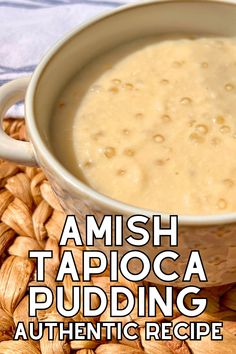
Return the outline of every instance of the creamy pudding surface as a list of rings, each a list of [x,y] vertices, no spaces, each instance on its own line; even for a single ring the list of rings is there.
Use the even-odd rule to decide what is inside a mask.
[[[59,159],[71,172],[97,191],[120,201],[136,206],[160,212],[180,214],[212,214],[236,211],[236,38],[216,38],[210,37],[189,39],[175,38],[150,38],[132,42],[104,54],[84,67],[65,89],[58,100],[53,115],[51,130],[53,147]]]

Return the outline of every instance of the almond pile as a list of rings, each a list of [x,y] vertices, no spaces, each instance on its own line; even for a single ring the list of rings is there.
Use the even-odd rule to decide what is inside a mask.
[[[32,167],[18,166],[12,163],[0,160],[0,354],[10,354],[14,353],[29,354],[75,353],[80,354],[109,354],[113,353],[128,354],[153,354],[170,353],[183,354],[187,353],[208,354],[236,353],[236,284],[229,285],[213,288],[203,289],[201,296],[206,296],[208,300],[207,310],[199,317],[190,321],[204,321],[208,322],[223,321],[223,329],[224,341],[212,341],[207,337],[200,341],[167,341],[145,340],[144,327],[145,322],[161,322],[166,320],[160,312],[156,318],[145,318],[137,316],[137,307],[129,316],[122,318],[111,318],[108,310],[99,318],[92,318],[93,322],[104,321],[119,321],[124,324],[131,321],[136,321],[139,325],[138,334],[140,338],[132,342],[126,339],[107,341],[105,337],[98,341],[93,340],[73,341],[59,341],[56,334],[53,341],[48,341],[46,331],[41,341],[13,341],[14,332],[18,322],[22,321],[26,328],[29,321],[34,322],[37,326],[37,321],[91,321],[91,319],[84,318],[80,313],[74,318],[62,318],[58,313],[54,305],[47,311],[38,311],[38,318],[28,318],[28,285],[43,285],[36,282],[35,277],[35,263],[28,259],[28,250],[52,249],[54,257],[46,263],[46,269],[45,284],[54,291],[57,285],[54,280],[57,272],[61,256],[64,250],[72,250],[76,263],[81,264],[81,259],[83,248],[71,245],[64,247],[59,247],[58,242],[65,219],[65,215],[49,183],[40,168]],[[16,139],[27,140],[23,119],[6,119],[3,124],[7,133]],[[110,284],[108,271],[101,276],[93,277],[92,283],[106,290],[109,299],[109,290]],[[65,277],[63,284],[65,288],[66,300],[71,307],[71,287],[77,284],[73,283],[70,277]],[[137,287],[144,284],[137,284],[129,282],[120,275],[119,283],[130,288],[134,294],[137,293]],[[174,324],[180,321],[190,322],[189,318],[180,315],[175,306],[172,320]],[[120,297],[120,307],[125,306],[125,298]],[[88,285],[87,281],[79,284],[83,286]],[[147,287],[152,283],[145,282]],[[188,299],[190,307],[192,299]],[[93,300],[95,307],[97,299]]]

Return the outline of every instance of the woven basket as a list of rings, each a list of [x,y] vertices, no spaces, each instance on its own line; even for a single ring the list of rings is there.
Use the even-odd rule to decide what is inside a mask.
[[[53,306],[48,311],[38,311],[38,317],[33,319],[28,317],[28,285],[37,285],[35,278],[35,265],[33,261],[28,259],[28,251],[42,249],[53,250],[54,258],[47,262],[45,284],[52,289],[56,287],[55,278],[62,253],[65,249],[73,251],[77,265],[81,264],[82,248],[73,246],[59,247],[58,241],[65,219],[65,215],[41,168],[20,166],[0,159],[0,354],[16,353],[29,354],[73,353],[82,354],[101,354],[120,353],[125,354],[192,353],[217,354],[236,353],[236,288],[235,284],[214,288],[202,289],[201,296],[208,298],[207,310],[195,321],[223,321],[224,341],[211,341],[209,336],[200,341],[189,341],[183,342],[178,340],[166,341],[146,341],[143,328],[145,321],[156,322],[166,321],[160,312],[156,318],[138,318],[135,310],[128,316],[124,318],[115,318],[124,324],[131,321],[136,321],[140,326],[138,330],[139,339],[134,341],[123,340],[118,342],[114,339],[108,343],[105,338],[100,341],[91,340],[65,342],[59,341],[56,336],[53,341],[48,341],[46,334],[41,341],[12,341],[16,325],[19,321],[23,321],[26,328],[28,321],[81,321],[87,321],[79,313],[76,318],[66,319],[61,317]],[[4,128],[7,133],[18,140],[27,140],[24,119],[5,119]],[[93,277],[91,283],[106,289],[109,299],[109,275],[107,271],[101,276]],[[71,302],[71,291],[72,281],[65,277],[64,284],[67,301],[69,307]],[[119,283],[128,287],[136,294],[138,284],[129,282],[120,276]],[[176,306],[171,320],[175,323],[179,321],[191,321],[178,313]],[[110,320],[109,309],[99,318],[92,319],[94,322]],[[151,284],[146,282],[146,287]],[[79,285],[84,286],[83,281]],[[121,298],[121,303],[125,300]]]

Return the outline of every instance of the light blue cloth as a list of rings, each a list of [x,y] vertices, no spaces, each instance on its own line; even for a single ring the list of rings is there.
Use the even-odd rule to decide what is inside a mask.
[[[0,3],[0,85],[10,80],[21,76],[30,74],[38,63],[46,51],[59,39],[68,32],[82,23],[102,12],[110,10],[126,3],[134,2],[134,0],[36,0],[11,0],[7,1],[1,0]],[[22,108],[17,106],[9,113],[16,115],[22,114]]]

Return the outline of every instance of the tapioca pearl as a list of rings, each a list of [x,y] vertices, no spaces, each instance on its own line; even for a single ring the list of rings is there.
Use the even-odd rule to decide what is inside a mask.
[[[110,87],[109,90],[110,92],[114,93],[118,93],[119,91],[118,87],[112,86],[114,87]]]
[[[180,103],[183,105],[190,105],[192,103],[192,99],[189,97],[184,97],[180,99]]]
[[[162,122],[165,122],[166,123],[171,121],[171,117],[169,115],[165,114],[161,116],[161,117]]]
[[[109,147],[111,146],[107,147],[104,149],[104,155],[108,158],[113,158],[116,154],[116,149],[113,147]]]
[[[159,143],[163,143],[165,141],[165,137],[163,135],[159,134],[155,134],[153,137],[154,142]]]
[[[173,66],[177,68],[181,67],[184,63],[183,59],[182,61],[175,61],[173,62]]]
[[[235,184],[233,180],[229,178],[223,180],[223,184],[228,188],[232,188]]]
[[[144,118],[144,114],[140,112],[139,112],[135,114],[135,118],[138,119],[143,119]]]
[[[131,157],[135,155],[135,150],[130,148],[128,148],[124,150],[124,154],[127,156]]]
[[[124,169],[118,169],[117,171],[117,175],[120,176],[124,176],[126,174],[126,170]]]
[[[219,145],[221,143],[221,139],[217,137],[213,137],[211,140],[211,144],[215,146]]]
[[[88,160],[86,161],[82,164],[84,168],[87,168],[85,169],[90,168],[93,166],[93,161],[92,160]]]
[[[227,208],[227,203],[225,199],[221,198],[217,201],[217,205],[218,209],[219,209],[223,210]]]
[[[133,90],[134,86],[132,83],[131,83],[128,82],[124,84],[124,87],[129,90]]]
[[[216,123],[220,125],[223,125],[225,122],[225,118],[221,115],[217,116],[217,117],[213,119],[214,123]]]
[[[168,85],[169,84],[169,80],[167,79],[163,79],[159,82],[163,85]]]
[[[159,159],[155,160],[155,164],[159,166],[164,166],[170,159],[171,158],[168,158],[164,159]]]
[[[222,134],[225,134],[230,133],[231,129],[228,125],[224,125],[220,127],[219,130]]]
[[[128,136],[130,134],[130,130],[128,129],[123,129],[122,132],[122,134]]]
[[[120,85],[121,84],[121,80],[119,79],[115,78],[111,80],[113,84],[114,83],[116,85]]]
[[[197,124],[195,128],[197,132],[204,135],[208,133],[208,126],[204,124]]]
[[[202,143],[204,142],[204,138],[202,137],[203,136],[197,133],[191,133],[189,136],[190,141],[191,141],[195,143]]]
[[[201,65],[201,67],[205,69],[209,67],[209,64],[206,62],[202,62]]]
[[[156,165],[161,166],[165,165],[165,160],[163,159],[157,159],[155,162]]]
[[[235,88],[233,84],[229,83],[227,83],[227,85],[226,83],[224,87],[225,89],[225,90],[229,92],[234,90],[234,88]]]

